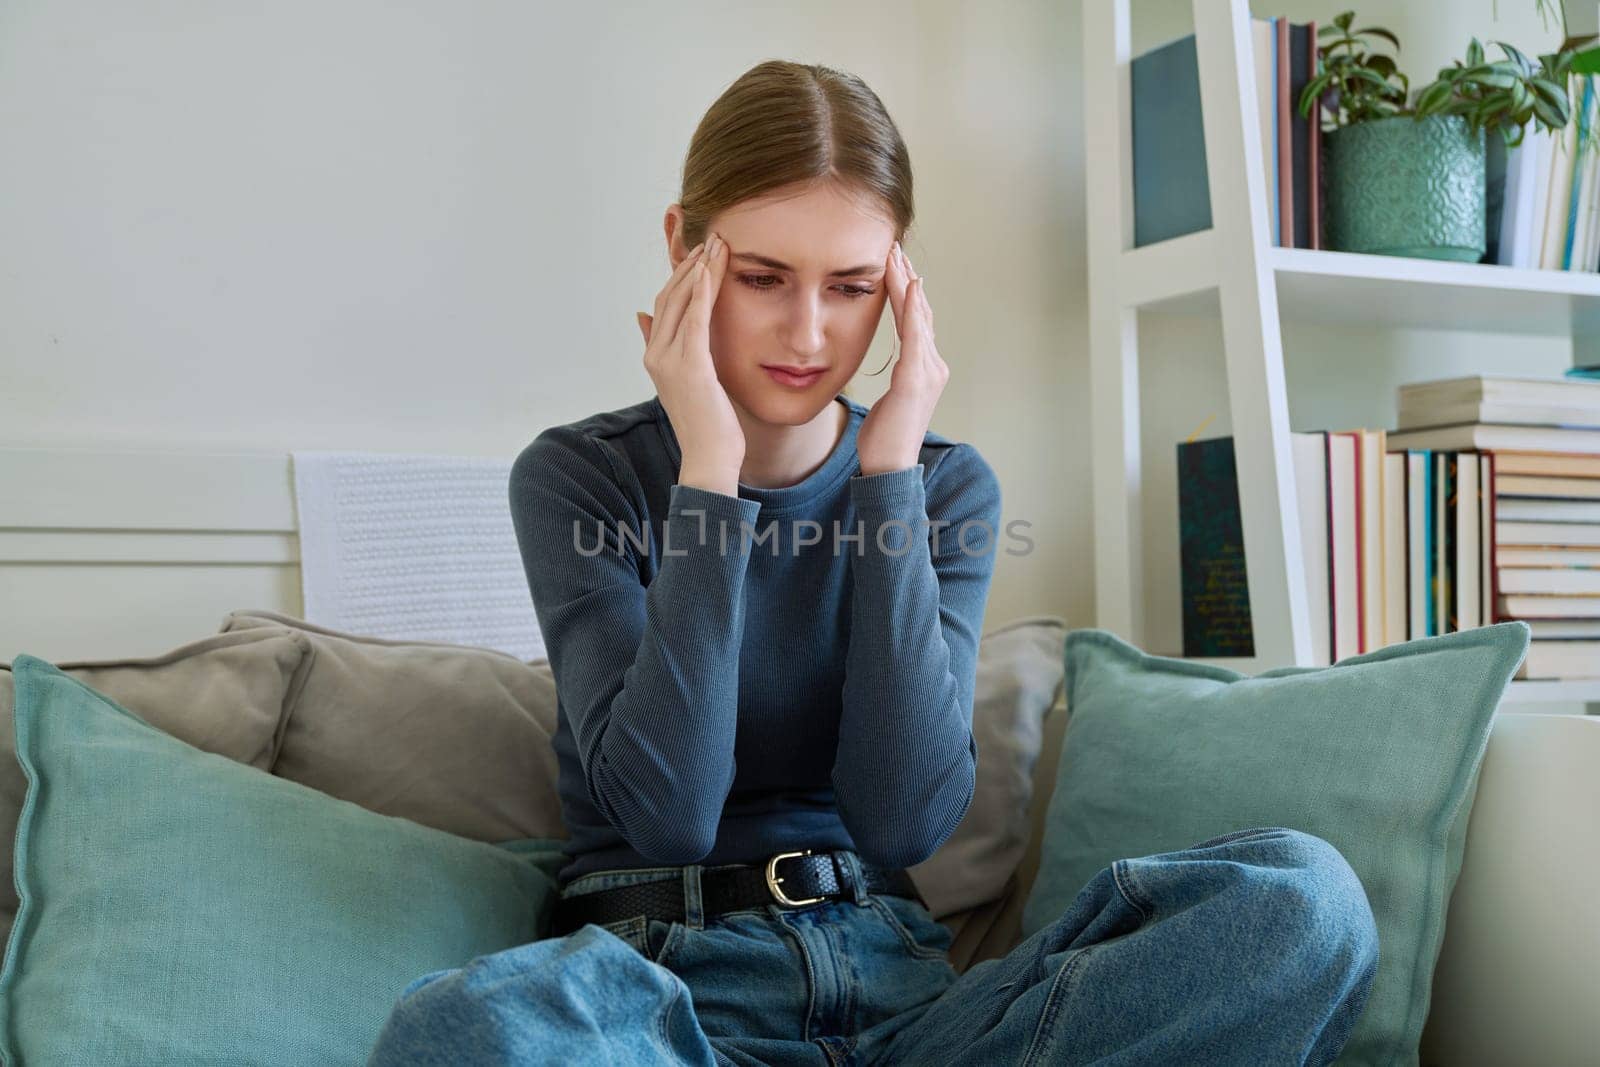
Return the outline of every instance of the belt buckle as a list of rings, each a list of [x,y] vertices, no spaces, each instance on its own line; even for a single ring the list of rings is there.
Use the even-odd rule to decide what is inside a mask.
[[[825,900],[824,896],[797,900],[789,898],[778,888],[778,883],[784,880],[776,876],[776,865],[784,858],[812,855],[812,849],[778,853],[768,859],[765,869],[765,876],[768,889],[777,900],[788,906],[800,906]]]

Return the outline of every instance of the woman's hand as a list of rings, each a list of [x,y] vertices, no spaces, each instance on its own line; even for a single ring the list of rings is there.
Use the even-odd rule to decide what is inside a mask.
[[[636,316],[647,345],[643,360],[683,452],[678,482],[737,496],[738,478],[745,456],[746,440],[731,401],[718,378],[710,352],[709,327],[711,313],[725,274],[725,245],[712,233],[707,242],[698,246],[678,265],[656,298],[653,316],[639,311]]]
[[[915,274],[898,241],[888,256],[886,276],[901,352],[892,372],[890,389],[874,403],[858,430],[857,448],[862,476],[914,467],[936,405],[947,382],[950,370],[936,350],[931,308],[924,293],[922,279]]]

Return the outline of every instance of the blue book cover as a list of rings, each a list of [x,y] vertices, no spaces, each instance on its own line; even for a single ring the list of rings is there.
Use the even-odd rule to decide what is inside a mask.
[[[1135,57],[1130,63],[1130,98],[1133,175],[1134,247],[1139,247],[1211,228],[1212,223],[1196,41],[1192,33]],[[1269,157],[1269,225],[1277,243],[1283,244],[1279,214],[1278,131],[1276,97],[1261,102],[1271,110]],[[1271,26],[1273,86],[1277,85],[1276,19],[1257,17],[1251,21]],[[1248,77],[1255,78],[1255,54],[1240,57],[1248,67]]]
[[[1130,66],[1135,248],[1210,228],[1212,224],[1195,36],[1191,34],[1133,58]]]

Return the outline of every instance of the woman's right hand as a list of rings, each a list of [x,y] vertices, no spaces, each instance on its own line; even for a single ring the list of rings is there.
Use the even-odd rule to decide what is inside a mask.
[[[653,316],[639,311],[637,318],[646,342],[644,361],[683,453],[679,483],[737,496],[738,478],[745,456],[746,441],[732,403],[717,376],[710,350],[710,317],[725,272],[726,246],[713,234],[678,265],[656,298]]]

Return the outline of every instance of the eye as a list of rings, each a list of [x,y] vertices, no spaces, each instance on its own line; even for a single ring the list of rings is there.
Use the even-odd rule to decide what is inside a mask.
[[[758,291],[771,291],[781,286],[781,278],[772,274],[740,274],[736,276],[740,282]],[[841,285],[834,288],[850,300],[872,295],[877,290],[855,286]]]

